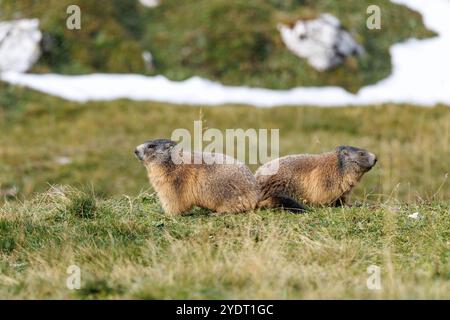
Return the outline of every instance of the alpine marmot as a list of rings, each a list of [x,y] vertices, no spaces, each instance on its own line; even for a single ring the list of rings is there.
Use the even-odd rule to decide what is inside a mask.
[[[305,154],[291,155],[276,159],[260,167],[255,174],[260,190],[260,201],[258,206],[262,208],[268,208],[283,207],[292,211],[303,211],[307,208],[303,205],[322,206],[338,206],[346,204],[349,194],[365,173],[371,169],[377,162],[377,158],[374,154],[359,148],[348,146],[339,146],[333,151],[321,154],[313,155]],[[273,161],[278,161],[278,170],[272,175],[263,175],[267,166],[274,165]]]
[[[169,214],[179,214],[189,211],[193,206],[197,206],[209,209],[217,213],[238,213],[254,209],[257,205],[259,193],[255,177],[247,166],[231,157],[221,154],[195,152],[191,153],[183,152],[173,140],[159,139],[145,142],[136,148],[135,154],[147,169],[149,179],[161,202],[165,212]]]

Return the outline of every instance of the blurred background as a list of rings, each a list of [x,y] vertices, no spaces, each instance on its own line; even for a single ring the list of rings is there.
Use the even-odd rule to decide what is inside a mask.
[[[4,75],[14,73],[43,74],[34,81],[43,83],[45,74],[84,75],[99,73],[139,74],[149,76],[163,75],[172,81],[181,81],[197,76],[226,85],[282,89],[305,87],[338,86],[353,94],[366,86],[375,84],[391,75],[394,67],[390,50],[393,45],[408,39],[437,39],[438,33],[427,28],[420,13],[393,1],[348,0],[344,1],[310,0],[156,0],[64,1],[0,0],[0,70]],[[355,198],[362,200],[427,201],[448,200],[450,196],[448,177],[450,154],[450,110],[444,103],[427,108],[419,105],[383,103],[378,105],[326,108],[304,105],[264,109],[246,105],[202,106],[122,99],[109,101],[70,101],[10,83],[6,75],[0,83],[0,201],[24,199],[53,185],[66,184],[83,188],[92,188],[97,195],[104,197],[126,194],[136,194],[149,186],[143,169],[133,156],[134,147],[147,139],[169,137],[176,128],[193,129],[193,121],[201,119],[205,128],[280,128],[280,154],[325,152],[341,145],[353,145],[368,149],[379,156],[380,162],[356,190]],[[367,8],[375,3],[381,10],[381,28],[369,28]],[[80,9],[80,28],[70,29],[67,21],[76,22],[76,11],[67,11],[68,6],[76,4]]]

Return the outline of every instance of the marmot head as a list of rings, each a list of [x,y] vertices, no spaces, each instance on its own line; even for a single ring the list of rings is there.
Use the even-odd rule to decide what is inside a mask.
[[[336,148],[338,156],[339,162],[339,168],[345,172],[353,172],[363,174],[368,171],[376,164],[377,160],[376,155],[363,149],[355,147],[349,146],[340,146]]]
[[[177,144],[176,142],[166,139],[159,139],[155,140],[150,140],[136,147],[134,152],[137,158],[145,164],[156,163],[168,163],[171,159],[171,153],[173,149]]]

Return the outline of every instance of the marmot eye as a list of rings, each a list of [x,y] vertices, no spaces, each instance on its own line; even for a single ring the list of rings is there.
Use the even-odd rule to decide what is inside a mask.
[[[364,156],[365,154],[365,152],[361,151],[359,151],[358,154],[360,156]]]
[[[155,148],[155,145],[148,145],[147,147],[148,149],[152,149]]]

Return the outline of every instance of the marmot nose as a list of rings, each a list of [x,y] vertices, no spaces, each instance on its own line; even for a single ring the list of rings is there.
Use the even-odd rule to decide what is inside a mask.
[[[136,157],[140,160],[143,160],[139,150],[136,148],[134,152]]]

